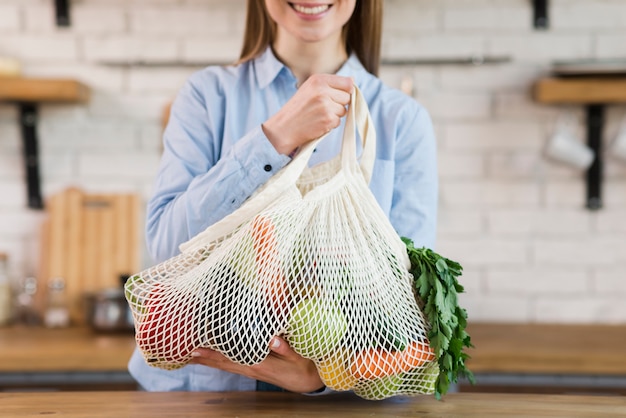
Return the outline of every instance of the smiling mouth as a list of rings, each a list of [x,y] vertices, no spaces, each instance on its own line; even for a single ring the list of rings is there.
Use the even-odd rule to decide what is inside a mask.
[[[289,3],[292,8],[296,11],[303,14],[308,15],[315,15],[320,14],[328,10],[332,5],[327,4],[323,4],[312,6],[305,6],[298,4],[293,3]]]

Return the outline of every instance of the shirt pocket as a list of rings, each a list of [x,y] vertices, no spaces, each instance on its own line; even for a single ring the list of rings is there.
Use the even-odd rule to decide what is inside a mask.
[[[389,216],[393,198],[394,186],[395,164],[394,160],[375,159],[371,180],[369,186],[378,203],[386,215]]]

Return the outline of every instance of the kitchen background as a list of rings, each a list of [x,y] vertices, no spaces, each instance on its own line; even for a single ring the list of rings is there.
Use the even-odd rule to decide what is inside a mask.
[[[626,322],[626,163],[605,152],[604,208],[595,212],[585,208],[585,183],[582,171],[544,158],[544,146],[559,124],[569,119],[575,135],[584,142],[584,108],[535,104],[530,93],[534,82],[549,73],[554,60],[626,58],[626,2],[622,0],[550,0],[548,30],[534,29],[532,0],[386,0],[385,5],[383,56],[385,62],[422,60],[419,64],[382,66],[381,77],[392,86],[409,91],[431,112],[438,136],[440,180],[440,213],[437,251],[462,263],[466,270],[460,281],[467,287],[462,302],[474,321],[609,323]],[[91,99],[85,104],[41,105],[38,130],[44,198],[73,185],[91,193],[138,192],[146,204],[159,160],[163,112],[189,74],[209,63],[234,61],[238,55],[244,24],[244,0],[78,0],[71,2],[71,27],[58,28],[54,18],[53,0],[0,0],[0,55],[19,59],[25,77],[76,78],[91,88]],[[44,212],[27,208],[18,108],[11,104],[0,104],[0,250],[8,253],[13,278],[37,274]],[[617,135],[626,116],[626,106],[608,106],[604,131],[605,151]],[[511,58],[482,65],[439,63],[435,60],[480,57]],[[144,250],[143,265],[151,263]]]

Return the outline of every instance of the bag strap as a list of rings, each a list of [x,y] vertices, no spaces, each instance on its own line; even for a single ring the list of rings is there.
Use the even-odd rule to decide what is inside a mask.
[[[326,134],[302,146],[290,163],[277,172],[272,178],[236,210],[179,246],[181,252],[193,251],[198,248],[208,245],[215,240],[228,235],[241,225],[251,219],[285,193],[286,190],[294,185],[306,167],[316,147],[329,134]],[[358,128],[363,142],[363,152],[361,158],[361,170],[365,179],[369,183],[375,155],[376,140],[375,131],[367,108],[367,104],[356,86],[352,95],[343,135],[342,152],[341,150],[342,168],[355,167],[356,161],[355,124]]]
[[[351,97],[351,102],[345,124],[341,154],[342,164],[342,168],[354,168],[357,160],[356,152],[355,129],[355,125],[358,130],[362,143],[362,151],[360,165],[362,174],[365,179],[366,183],[370,183],[376,152],[376,133],[367,104],[360,90],[355,85],[354,92]]]

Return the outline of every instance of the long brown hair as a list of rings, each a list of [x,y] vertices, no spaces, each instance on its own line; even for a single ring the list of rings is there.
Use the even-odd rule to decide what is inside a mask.
[[[382,27],[383,0],[356,0],[355,9],[350,19],[343,29],[343,35],[348,53],[354,52],[368,72],[377,75],[380,63],[380,50]],[[265,0],[247,0],[246,25],[244,35],[244,39],[239,62],[244,62],[255,58],[274,42],[276,30],[276,25],[269,16],[265,6]]]

